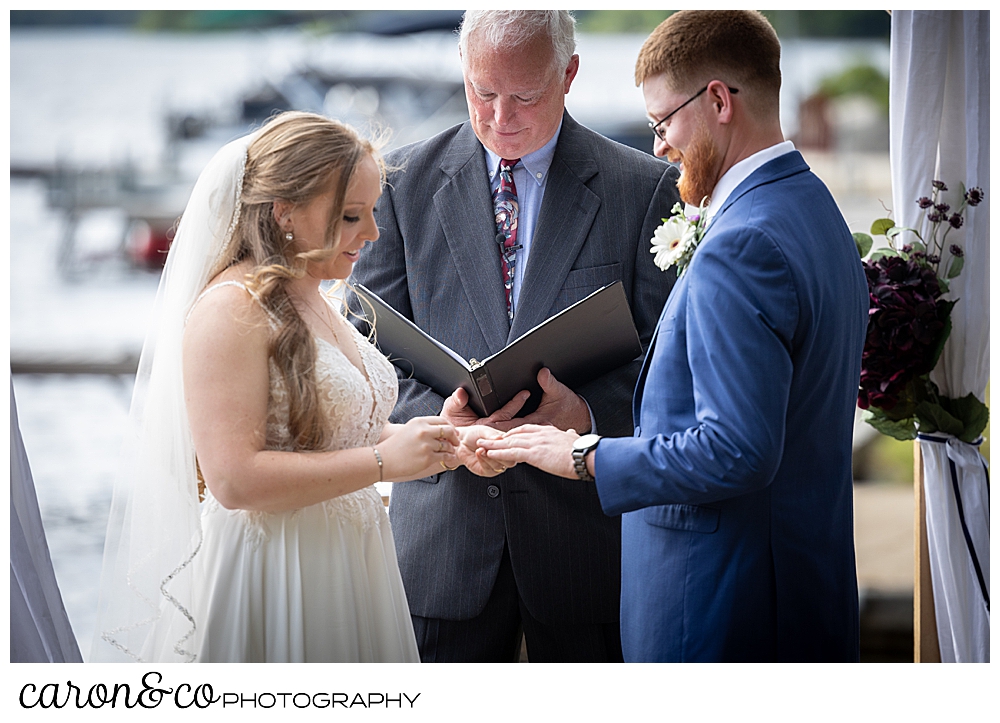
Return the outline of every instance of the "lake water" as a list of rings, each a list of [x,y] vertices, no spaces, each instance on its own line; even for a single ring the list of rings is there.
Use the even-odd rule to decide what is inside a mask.
[[[454,40],[446,34],[384,39],[365,36],[316,37],[283,29],[268,32],[186,36],[105,31],[14,31],[10,35],[11,164],[45,166],[58,162],[95,168],[130,160],[141,168],[157,168],[166,149],[163,115],[168,111],[209,111],[225,117],[241,94],[266,78],[277,77],[309,59],[357,70],[399,70],[438,77],[461,78]],[[131,376],[15,375],[13,382],[23,434],[55,569],[71,621],[86,659],[93,632],[101,554],[115,468],[131,396]],[[99,266],[71,283],[60,276],[55,263],[65,220],[46,206],[45,186],[39,181],[12,180],[10,194],[10,354],[22,358],[64,356],[115,357],[139,352],[158,280],[156,275]],[[581,70],[566,104],[578,120],[594,126],[644,116],[641,94],[631,82],[632,65],[643,35],[580,37]],[[878,43],[786,43],[783,121],[787,131],[794,130],[796,103],[813,89],[820,78],[861,57],[887,68],[888,47]],[[110,211],[88,215],[80,229],[80,244],[96,252],[110,247],[123,219]]]

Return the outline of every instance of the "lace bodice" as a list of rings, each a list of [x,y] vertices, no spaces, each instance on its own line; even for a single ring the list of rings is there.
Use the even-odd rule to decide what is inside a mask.
[[[316,338],[317,352],[316,369],[320,403],[332,429],[329,451],[375,445],[396,402],[398,390],[394,369],[385,357],[352,327],[350,327],[351,340],[358,348],[368,379],[347,358],[337,347],[322,339]],[[266,446],[271,449],[291,450],[291,439],[288,428],[288,401],[286,388],[275,363],[270,360],[270,395],[268,414]]]

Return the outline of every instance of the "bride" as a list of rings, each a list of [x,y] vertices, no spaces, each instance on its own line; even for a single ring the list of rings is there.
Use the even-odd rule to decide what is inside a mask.
[[[463,463],[482,476],[497,473],[472,449],[487,430],[462,430],[470,446],[463,445],[457,430],[440,417],[422,417],[401,425],[386,423],[398,395],[394,368],[345,318],[341,306],[319,288],[323,279],[346,279],[365,244],[378,238],[373,212],[385,178],[377,150],[348,127],[317,115],[294,112],[279,115],[259,131],[224,147],[200,175],[178,229],[157,294],[154,329],[147,338],[137,375],[122,474],[116,483],[103,569],[97,633],[91,659],[114,661],[284,662],[419,661],[387,515],[373,482],[414,480]]]

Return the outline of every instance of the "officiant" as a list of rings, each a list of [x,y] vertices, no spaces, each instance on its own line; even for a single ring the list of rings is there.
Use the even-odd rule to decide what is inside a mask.
[[[381,237],[363,252],[352,276],[428,333],[467,359],[489,357],[531,328],[603,286],[622,281],[644,349],[674,280],[654,266],[648,240],[677,200],[677,171],[663,161],[613,142],[578,124],[563,107],[582,60],[575,53],[574,18],[566,11],[478,10],[465,13],[458,44],[471,120],[387,156],[391,172],[376,215]],[[523,634],[530,661],[608,662],[622,660],[619,625],[620,521],[603,513],[593,482],[567,481],[522,464],[487,480],[460,468],[393,490],[390,513],[399,561],[421,656],[425,662],[517,661]],[[399,364],[399,401],[392,420],[401,422],[418,415],[440,414],[457,426],[486,421],[504,430],[526,421],[612,436],[632,434],[631,400],[640,365],[638,360],[571,391],[544,368],[537,377],[543,393],[537,410],[516,418],[526,393],[486,420],[478,420],[461,389],[446,399],[409,377],[410,370]]]
[[[622,641],[626,660],[655,662],[858,661],[859,617],[853,534],[852,443],[854,415],[868,315],[868,291],[857,248],[833,197],[783,135],[779,124],[780,44],[765,16],[751,11],[680,11],[662,22],[642,46],[636,66],[636,82],[642,87],[657,154],[681,163],[680,195],[690,205],[707,205],[707,213],[678,221],[695,229],[680,241],[674,262],[685,267],[662,315],[636,388],[636,435],[617,439],[525,425],[484,446],[498,463],[528,462],[565,477],[594,476],[601,505],[609,515],[623,515]]]

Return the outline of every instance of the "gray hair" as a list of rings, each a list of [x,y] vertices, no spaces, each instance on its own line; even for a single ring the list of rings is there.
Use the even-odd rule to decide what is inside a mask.
[[[463,60],[463,66],[467,63],[469,38],[474,33],[480,33],[478,41],[494,49],[511,49],[519,47],[540,34],[546,35],[551,41],[554,53],[554,64],[560,69],[566,69],[575,51],[575,19],[567,10],[466,10],[459,32],[459,45]]]

